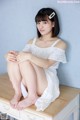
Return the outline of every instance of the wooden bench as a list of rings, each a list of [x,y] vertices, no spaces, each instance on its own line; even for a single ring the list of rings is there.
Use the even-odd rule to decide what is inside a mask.
[[[7,74],[3,74],[5,75],[0,75],[0,112],[5,113],[8,115],[13,117],[19,120],[69,120],[69,118],[72,114],[74,119],[75,120],[79,120],[79,97],[80,89],[78,89],[66,86],[60,86],[60,88],[61,94],[59,98],[57,99],[52,103],[51,104],[43,113],[42,111],[40,112],[36,111],[36,109],[34,105],[32,105],[32,106],[25,109],[26,110],[19,111],[15,109],[11,108],[10,104],[9,103],[9,102],[12,97],[14,93],[13,88],[12,90],[12,86],[10,82]]]

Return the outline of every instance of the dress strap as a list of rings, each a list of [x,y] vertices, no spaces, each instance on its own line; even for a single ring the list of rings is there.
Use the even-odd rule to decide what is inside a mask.
[[[51,46],[52,47],[56,45],[60,40],[61,39],[56,39],[58,40],[54,42]]]
[[[33,44],[34,45],[36,41],[36,37],[35,39],[34,37],[32,45]]]

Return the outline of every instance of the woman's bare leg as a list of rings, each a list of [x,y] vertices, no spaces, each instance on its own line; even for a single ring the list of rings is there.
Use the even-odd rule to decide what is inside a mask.
[[[33,67],[29,61],[24,61],[26,62],[23,62],[19,64],[21,73],[23,80],[25,80],[25,85],[26,83],[25,87],[26,86],[28,90],[28,96],[23,100],[18,103],[17,108],[18,109],[22,109],[31,105],[35,103],[36,99],[38,98],[37,91],[37,78],[36,73]]]
[[[39,70],[37,66],[37,68],[33,67],[36,65],[32,65],[29,61],[25,61],[25,62],[20,63],[20,69],[23,79],[25,80],[28,91],[28,97],[27,97],[23,100],[18,103],[17,108],[18,109],[22,109],[27,107],[35,103],[38,97],[38,93],[39,91],[39,95],[43,93],[44,90],[47,86],[47,82],[45,74],[42,69],[43,68],[39,68]],[[37,84],[42,83],[39,85]],[[38,81],[40,80],[41,82]],[[39,80],[37,80],[38,78]]]
[[[16,63],[18,62],[8,62],[7,66],[8,72],[9,77],[13,87],[15,93],[14,96],[10,102],[11,106],[15,108],[19,101],[21,97],[21,76],[18,64]]]
[[[46,77],[46,76],[45,72],[43,68],[38,66],[33,63],[31,63],[33,66],[36,72],[37,76],[37,91],[38,95],[42,95],[42,94],[46,88],[48,84]]]

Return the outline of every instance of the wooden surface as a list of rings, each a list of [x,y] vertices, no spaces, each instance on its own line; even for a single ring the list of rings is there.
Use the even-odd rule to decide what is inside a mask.
[[[52,103],[51,104],[44,112],[40,112],[36,111],[36,109],[34,105],[33,105],[29,107],[24,110],[25,111],[35,112],[36,114],[40,113],[39,114],[46,116],[45,115],[50,117],[51,116],[55,117],[53,116],[55,116],[68,105],[70,101],[74,99],[80,92],[80,89],[73,88],[66,86],[60,86],[60,89],[61,93],[58,99],[57,99]],[[2,100],[8,103],[9,105],[9,102],[12,97],[14,93],[14,91],[10,82],[7,74],[3,74],[5,75],[0,75],[0,100]]]

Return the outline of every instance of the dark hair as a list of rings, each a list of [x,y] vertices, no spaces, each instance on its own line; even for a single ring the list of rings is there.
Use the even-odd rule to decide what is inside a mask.
[[[47,17],[48,19],[50,15],[54,12],[55,14],[53,18],[49,19],[50,21],[54,22],[54,27],[52,29],[52,37],[56,37],[59,33],[60,29],[59,24],[57,13],[55,12],[56,11],[51,8],[43,8],[41,9],[40,9],[35,17],[35,22],[37,23],[38,22],[47,20]],[[38,37],[41,37],[41,35],[39,31],[38,32],[38,28],[37,31]]]

